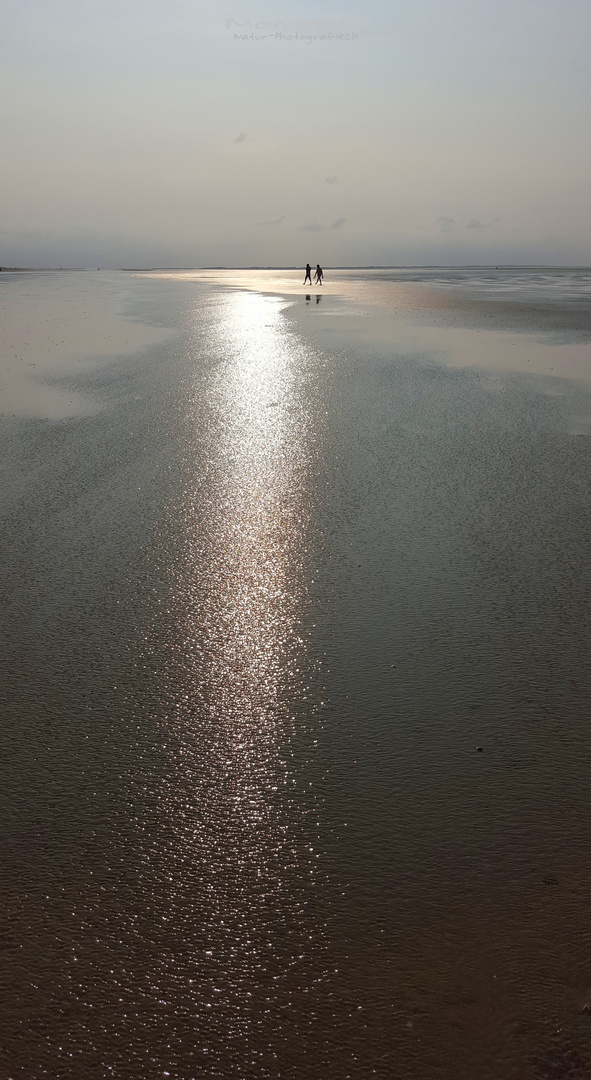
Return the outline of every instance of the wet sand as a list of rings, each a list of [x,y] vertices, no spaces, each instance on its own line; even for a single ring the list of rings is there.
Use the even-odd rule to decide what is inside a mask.
[[[166,339],[166,331],[124,318],[121,312],[120,279],[115,290],[112,275],[87,272],[39,272],[3,273],[0,282],[0,406],[4,413],[58,419],[81,414],[93,408],[91,400],[75,387],[75,378],[86,370],[142,350]],[[60,376],[68,387],[59,387]]]
[[[498,271],[438,271],[329,271],[322,286],[303,287],[300,271],[211,271],[151,272],[158,279],[199,282],[281,296],[288,302],[300,328],[314,334],[316,340],[359,343],[360,347],[375,345],[405,354],[424,354],[450,366],[481,368],[489,372],[514,372],[580,381],[591,380],[591,274],[585,270],[550,272]]]
[[[533,275],[458,282],[452,271],[445,281],[328,282],[319,302],[294,282],[173,275],[114,275],[112,313],[166,339],[67,376],[93,408],[70,417],[4,416],[0,428],[5,479],[1,529],[7,617],[2,628],[2,752],[5,765],[0,936],[3,953],[1,1066],[7,1076],[227,1078],[481,1080],[584,1080],[591,1065],[588,899],[591,890],[588,702],[591,635],[591,490],[589,478],[591,395],[585,359],[585,282],[555,275],[552,326],[539,330],[539,295],[553,286]]]

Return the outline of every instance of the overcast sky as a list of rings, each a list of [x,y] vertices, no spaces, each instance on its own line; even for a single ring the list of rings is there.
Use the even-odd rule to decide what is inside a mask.
[[[321,261],[322,265],[516,263],[591,263],[591,3],[583,0],[313,0],[0,0],[0,102],[2,161],[0,173],[0,265],[141,266],[290,265]]]

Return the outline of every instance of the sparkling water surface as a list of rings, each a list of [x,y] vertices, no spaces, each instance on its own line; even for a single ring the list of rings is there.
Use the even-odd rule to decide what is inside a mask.
[[[0,426],[3,470],[2,752],[0,1078],[206,1078],[537,1080],[588,1077],[591,1066],[591,999],[589,731],[591,393],[582,313],[588,312],[590,271],[436,270],[340,274],[306,296],[298,274],[270,272],[248,280],[202,274],[2,275],[0,302],[13,320],[8,367],[25,354],[23,323],[43,371],[26,374],[36,389],[30,409],[14,378]],[[547,299],[563,320],[557,328],[524,330],[523,311]],[[46,312],[63,325],[67,350],[42,357]],[[444,303],[425,317],[425,293],[458,297],[461,331]],[[481,343],[477,304],[501,305]],[[522,306],[514,327],[508,299]]]

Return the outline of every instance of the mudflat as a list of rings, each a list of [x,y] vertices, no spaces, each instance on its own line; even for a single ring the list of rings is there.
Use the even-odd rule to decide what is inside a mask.
[[[587,1077],[591,1062],[588,897],[591,890],[588,703],[591,641],[590,328],[591,273],[583,269],[325,271],[325,285],[306,290],[297,271],[14,276],[0,296],[13,326],[12,348],[44,370],[21,368],[0,422],[4,483],[0,522],[5,598],[1,658],[3,789],[2,831],[2,1067],[8,1076],[228,1078],[530,1080]],[[45,354],[43,322],[54,311],[53,344]]]

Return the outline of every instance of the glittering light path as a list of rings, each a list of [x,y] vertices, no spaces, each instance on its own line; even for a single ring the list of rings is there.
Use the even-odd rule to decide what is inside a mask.
[[[298,809],[298,777],[289,759],[294,702],[305,696],[305,652],[299,624],[306,594],[305,563],[311,508],[312,425],[309,390],[314,358],[288,326],[279,300],[250,293],[222,293],[208,322],[207,347],[215,361],[187,404],[186,487],[182,505],[171,507],[171,532],[181,527],[180,555],[174,568],[176,619],[171,623],[169,647],[172,662],[162,693],[174,704],[169,713],[170,776],[157,795],[167,827],[162,833],[158,874],[169,878],[169,918],[177,924],[189,921],[187,947],[195,976],[182,987],[180,1010],[198,1009],[202,1062],[247,1061],[250,1031],[265,1022],[280,1040],[280,1013],[291,1008],[294,987],[308,985],[307,963],[313,948],[317,970],[321,926],[311,931],[306,913],[307,896],[314,883],[315,855]]]

